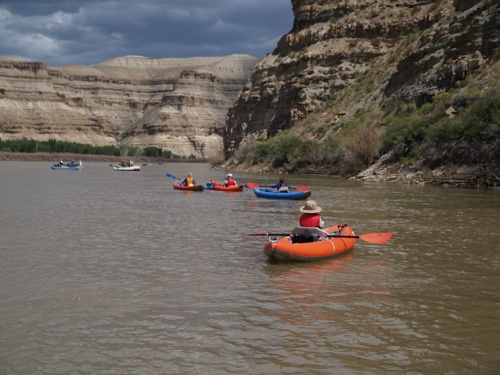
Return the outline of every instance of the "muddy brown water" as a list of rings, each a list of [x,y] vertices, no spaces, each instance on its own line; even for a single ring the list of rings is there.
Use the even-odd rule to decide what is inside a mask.
[[[114,172],[108,163],[86,163],[82,171],[52,171],[49,162],[0,161],[0,338],[0,374],[458,374],[497,374],[500,368],[500,276],[499,227],[500,192],[352,182],[321,176],[288,176],[290,185],[309,185],[327,224],[348,223],[358,234],[391,231],[394,239],[382,246],[358,241],[353,251],[341,257],[314,263],[275,263],[267,260],[262,250],[266,237],[247,237],[243,233],[291,230],[297,223],[302,201],[276,201],[257,198],[250,189],[241,193],[176,191],[166,173],[182,178],[190,170],[199,183],[223,179],[224,171],[210,170],[208,164],[179,163],[143,166],[141,172]],[[268,185],[278,181],[273,175],[243,173],[234,175],[238,183],[253,182]]]

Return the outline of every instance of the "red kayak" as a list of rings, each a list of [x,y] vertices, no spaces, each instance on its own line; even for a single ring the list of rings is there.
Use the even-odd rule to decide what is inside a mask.
[[[206,184],[206,189],[210,190],[219,191],[236,192],[240,192],[244,190],[244,185],[238,186],[240,185],[225,186],[219,182],[210,180],[211,181]]]
[[[240,192],[244,190],[244,186],[240,186],[236,185],[230,186],[219,185],[215,185],[209,188],[210,190],[219,191],[236,192]]]
[[[203,185],[197,185],[187,186],[180,184],[177,180],[173,185],[174,189],[178,190],[193,191],[204,191],[204,189]]]

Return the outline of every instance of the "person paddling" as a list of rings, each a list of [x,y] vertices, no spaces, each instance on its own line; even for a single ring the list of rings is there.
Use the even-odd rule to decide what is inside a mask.
[[[327,239],[329,233],[323,229],[324,227],[324,223],[319,213],[323,210],[321,209],[314,200],[307,200],[304,205],[299,209],[302,214],[299,219],[300,226],[292,230],[291,235],[291,239],[292,243],[298,243],[313,242]]]
[[[299,219],[299,224],[303,227],[316,227],[322,229],[324,228],[324,223],[319,213],[323,210],[321,207],[317,205],[316,201],[312,200],[307,200],[303,206],[299,209],[302,214]]]
[[[196,185],[196,181],[195,181],[191,172],[189,172],[186,177],[182,181],[182,185],[187,186],[194,186]]]
[[[280,178],[278,183],[274,184],[269,187],[274,188],[278,190],[278,192],[288,193],[290,188],[292,188],[285,182],[284,178]]]
[[[224,186],[233,186],[237,185],[236,181],[231,173],[228,173],[226,176],[226,180],[224,182]]]

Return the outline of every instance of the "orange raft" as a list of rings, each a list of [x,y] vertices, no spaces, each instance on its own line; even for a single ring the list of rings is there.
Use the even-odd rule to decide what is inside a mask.
[[[352,249],[356,242],[356,238],[347,238],[355,235],[353,231],[347,224],[342,224],[324,229],[331,237],[326,237],[323,231],[317,228],[297,227],[291,232],[290,236],[282,237],[278,239],[271,239],[264,246],[264,252],[270,259],[283,260],[308,261],[313,261],[325,259],[344,253]]]

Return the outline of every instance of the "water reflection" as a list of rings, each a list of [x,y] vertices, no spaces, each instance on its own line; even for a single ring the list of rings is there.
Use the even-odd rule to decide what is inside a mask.
[[[322,320],[330,320],[324,309],[326,304],[334,304],[336,299],[341,299],[347,293],[343,289],[345,285],[343,280],[336,285],[335,281],[345,277],[345,268],[351,264],[355,253],[351,252],[341,256],[327,261],[308,264],[286,263],[280,263],[270,260],[264,270],[269,277],[269,293],[280,307],[277,314],[283,323],[292,324],[306,325],[310,322],[315,325]]]

